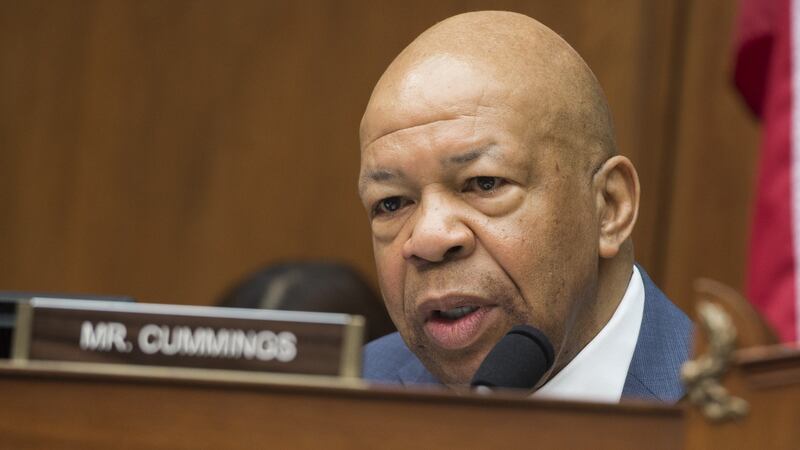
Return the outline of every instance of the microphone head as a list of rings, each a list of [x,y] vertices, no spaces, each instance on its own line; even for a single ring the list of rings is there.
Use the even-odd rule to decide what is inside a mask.
[[[540,330],[528,325],[520,325],[512,328],[495,346],[488,354],[478,369],[471,382],[472,387],[483,386],[490,387],[524,389],[530,390],[534,388],[543,375],[549,370],[553,363],[554,357],[553,347],[548,339]]]

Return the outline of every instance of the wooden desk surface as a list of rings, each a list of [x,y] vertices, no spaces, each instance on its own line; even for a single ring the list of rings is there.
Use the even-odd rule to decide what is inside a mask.
[[[0,448],[34,449],[186,449],[291,448],[358,449],[521,448],[666,449],[681,448],[684,438],[684,411],[676,407],[633,403],[618,405],[544,401],[501,395],[489,397],[420,390],[410,391],[366,386],[358,380],[302,379],[260,374],[178,369],[162,369],[39,363],[20,366],[0,362],[0,389],[3,399],[0,411]]]

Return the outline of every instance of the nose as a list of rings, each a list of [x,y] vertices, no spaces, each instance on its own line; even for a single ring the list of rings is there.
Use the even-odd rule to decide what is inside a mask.
[[[465,222],[463,214],[458,207],[455,200],[445,198],[443,194],[437,194],[422,199],[416,215],[412,230],[402,249],[403,257],[416,263],[437,263],[465,257],[472,253],[475,247],[475,237],[473,232]]]

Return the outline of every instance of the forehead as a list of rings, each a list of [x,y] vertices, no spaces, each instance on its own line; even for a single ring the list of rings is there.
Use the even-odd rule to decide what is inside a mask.
[[[553,114],[554,104],[551,91],[531,88],[524,83],[518,83],[506,76],[494,73],[478,61],[440,55],[403,68],[391,67],[378,83],[362,120],[361,135],[361,168],[360,191],[372,181],[379,182],[389,180],[389,173],[417,173],[422,170],[464,166],[441,164],[451,158],[458,158],[471,151],[495,146],[495,160],[518,165],[519,169],[534,162],[557,158],[565,143],[553,122],[559,115]]]
[[[480,113],[473,116],[462,116],[450,119],[444,119],[395,131],[379,138],[367,146],[361,153],[361,170],[359,182],[359,190],[363,196],[372,185],[409,183],[413,185],[444,181],[456,176],[463,169],[471,167],[485,175],[506,175],[508,169],[515,172],[527,171],[538,152],[531,149],[513,133],[503,126],[501,117],[487,116]]]
[[[377,84],[363,117],[361,127],[361,149],[364,150],[377,140],[395,132],[433,123],[465,117],[475,116],[483,108],[490,107],[494,99],[501,90],[500,83],[479,68],[477,62],[470,62],[448,55],[437,55],[408,66],[398,63],[399,67],[392,66]]]

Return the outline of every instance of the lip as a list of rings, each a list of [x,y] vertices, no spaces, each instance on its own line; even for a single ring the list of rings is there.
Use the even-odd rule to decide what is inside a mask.
[[[486,307],[497,306],[495,302],[482,297],[469,294],[447,294],[445,295],[428,297],[420,303],[417,309],[419,319],[426,322],[432,318],[434,311],[439,311],[448,310],[463,306],[469,306]]]
[[[456,350],[468,347],[478,340],[497,318],[499,310],[493,301],[481,297],[470,295],[450,294],[445,296],[429,298],[421,303],[418,312],[422,320],[425,333],[437,347],[449,350]],[[476,310],[456,320],[443,320],[435,317],[434,311],[448,310],[463,306],[478,307]]]

